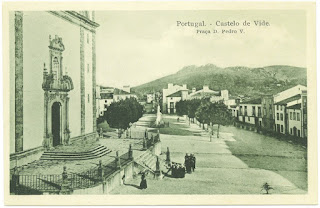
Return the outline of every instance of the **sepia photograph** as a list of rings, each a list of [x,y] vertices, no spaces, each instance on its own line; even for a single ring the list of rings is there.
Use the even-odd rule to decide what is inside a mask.
[[[126,3],[104,2],[71,4],[55,3],[44,3],[37,5],[30,3],[7,2],[3,5],[4,67],[4,114],[5,190],[7,205],[88,205],[88,200],[98,198],[95,205],[122,204],[170,205],[215,204],[312,204],[317,203],[317,143],[315,37],[315,3],[298,2],[272,3],[237,2],[237,7],[231,3],[189,2]],[[186,199],[197,198],[193,203],[179,201],[175,196],[182,196]],[[39,201],[31,200],[41,195],[47,195]],[[49,201],[62,196],[65,201]]]

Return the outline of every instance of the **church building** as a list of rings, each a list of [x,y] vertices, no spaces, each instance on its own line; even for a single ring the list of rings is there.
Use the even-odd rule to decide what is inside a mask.
[[[10,13],[9,19],[10,83],[10,167],[20,166],[38,159],[45,150],[49,150],[59,145],[66,145],[75,140],[85,138],[89,139],[96,137],[96,30],[99,25],[95,21],[95,13],[90,11],[17,11]]]

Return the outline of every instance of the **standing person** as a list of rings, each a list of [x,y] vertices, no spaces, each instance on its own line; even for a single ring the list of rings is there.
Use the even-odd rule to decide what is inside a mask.
[[[190,156],[191,160],[191,166],[193,173],[195,169],[195,157],[192,153]]]
[[[191,162],[192,164],[191,158],[188,158],[187,164],[189,165],[185,168],[187,169],[187,173],[189,173],[190,175],[192,166]]]
[[[191,158],[188,154],[186,154],[185,159],[185,165],[187,173],[191,173],[191,168],[192,164],[190,163],[192,163]]]
[[[146,189],[147,187],[147,181],[145,177],[145,173],[143,173],[141,177],[140,188],[141,189]]]
[[[186,168],[187,172],[188,171],[189,161],[189,156],[187,152],[185,156],[185,160],[184,164]]]

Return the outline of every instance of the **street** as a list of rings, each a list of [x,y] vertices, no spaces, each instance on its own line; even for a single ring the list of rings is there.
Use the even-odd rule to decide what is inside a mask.
[[[168,146],[171,154],[171,161],[183,163],[185,154],[192,153],[196,155],[196,170],[191,174],[186,174],[185,178],[175,178],[165,177],[161,180],[155,180],[151,177],[147,178],[148,188],[144,190],[139,189],[134,185],[139,185],[140,181],[140,177],[127,181],[127,185],[121,186],[112,191],[111,194],[265,194],[261,187],[266,182],[272,186],[274,190],[269,191],[272,194],[302,194],[307,193],[307,183],[306,160],[305,161],[306,150],[302,147],[298,147],[292,144],[269,137],[264,136],[256,133],[233,127],[222,127],[220,133],[220,138],[215,138],[210,142],[208,133],[195,124],[188,125],[188,122],[181,119],[178,123],[175,116],[167,116],[163,116],[164,120],[170,122],[170,128],[174,128],[174,131],[164,131],[160,128],[162,147],[162,153],[161,158],[165,160],[165,153]],[[184,132],[189,130],[189,135]],[[178,134],[181,129],[182,135]],[[169,134],[166,132],[174,132]]]

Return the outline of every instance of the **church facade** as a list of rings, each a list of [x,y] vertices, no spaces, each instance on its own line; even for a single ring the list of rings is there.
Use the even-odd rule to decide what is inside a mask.
[[[59,145],[67,145],[73,140],[84,138],[94,138],[96,134],[96,37],[96,29],[99,25],[95,21],[95,12],[83,11],[78,12],[72,11],[23,11],[10,12],[9,22],[10,36],[9,50],[10,62],[10,163],[11,167],[23,165],[39,158],[44,150],[53,148]]]

